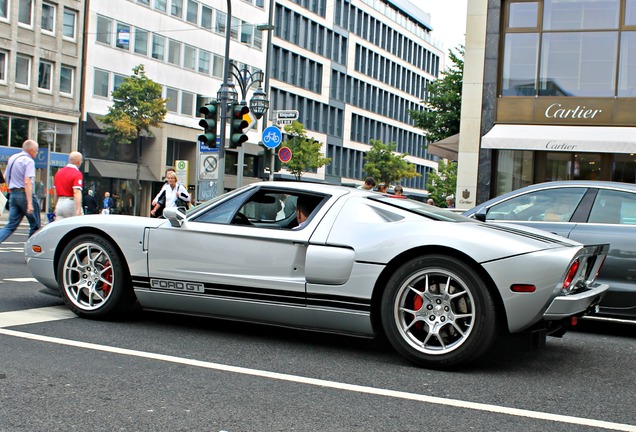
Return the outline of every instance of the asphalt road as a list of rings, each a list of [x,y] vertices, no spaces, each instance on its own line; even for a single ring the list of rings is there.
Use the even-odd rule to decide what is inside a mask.
[[[146,312],[131,321],[105,322],[76,319],[57,298],[39,293],[40,286],[30,278],[21,250],[27,235],[23,228],[0,247],[0,431],[367,431],[574,431],[615,430],[636,431],[636,415],[633,404],[636,399],[636,324],[587,321],[561,339],[550,338],[545,350],[525,351],[511,340],[502,341],[486,358],[469,368],[451,372],[422,369],[411,365],[388,347],[377,341],[209,319]]]

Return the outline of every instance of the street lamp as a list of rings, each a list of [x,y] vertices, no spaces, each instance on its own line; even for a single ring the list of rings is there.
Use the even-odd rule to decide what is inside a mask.
[[[232,17],[231,4],[231,0],[227,0],[227,7],[225,41],[225,51],[223,77],[223,81],[220,89],[217,95],[217,99],[220,105],[220,120],[219,141],[218,166],[217,195],[224,194],[226,128],[228,117],[228,105],[236,101],[237,94],[234,83],[229,80],[231,75],[235,77],[242,91],[243,102],[246,98],[247,89],[254,83],[263,81],[263,71],[258,71],[253,74],[244,69],[250,75],[248,76],[242,73],[235,65],[230,63],[229,53],[230,49]],[[267,111],[269,104],[264,92],[259,85],[260,93],[257,89],[251,102],[255,115],[259,118]],[[271,27],[273,9],[270,3],[270,16],[268,26]],[[238,73],[238,75],[231,71],[231,65]],[[268,57],[270,54],[270,50],[268,46]],[[260,73],[256,78],[253,77]]]

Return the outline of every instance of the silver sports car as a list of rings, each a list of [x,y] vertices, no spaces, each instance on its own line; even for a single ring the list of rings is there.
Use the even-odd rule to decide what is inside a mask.
[[[601,299],[608,287],[594,282],[607,252],[607,245],[587,246],[538,230],[483,223],[409,199],[337,186],[284,182],[264,182],[243,187],[187,211],[167,208],[162,219],[114,215],[88,215],[50,223],[29,239],[24,249],[29,269],[39,282],[60,294],[69,308],[81,317],[103,319],[130,314],[139,308],[247,321],[369,337],[384,335],[396,350],[411,361],[427,367],[448,368],[474,360],[487,351],[500,333],[532,332],[542,342],[547,334],[561,336],[574,318],[590,311]]]

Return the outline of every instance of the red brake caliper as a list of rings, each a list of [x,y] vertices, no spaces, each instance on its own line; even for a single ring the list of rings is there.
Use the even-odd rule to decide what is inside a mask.
[[[110,284],[102,283],[102,289],[105,294],[108,295],[112,287],[112,268],[111,264],[109,260],[108,260],[104,263],[107,268],[108,268],[103,274],[103,278],[107,280]]]
[[[421,309],[423,305],[423,300],[421,296],[417,295],[415,295],[413,301],[413,310],[417,311]],[[422,323],[423,322],[419,321],[415,323],[415,327],[418,329],[422,329]]]

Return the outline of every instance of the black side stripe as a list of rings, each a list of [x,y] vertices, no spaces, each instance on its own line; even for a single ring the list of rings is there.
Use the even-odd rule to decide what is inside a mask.
[[[278,290],[258,289],[251,287],[239,287],[227,285],[219,285],[204,283],[204,293],[188,293],[188,295],[199,296],[205,297],[210,296],[219,297],[227,299],[236,299],[279,304],[284,305],[307,306],[331,308],[353,311],[370,312],[371,308],[370,299],[345,296],[317,294],[311,294],[305,298],[304,293],[293,293],[286,291]],[[133,277],[133,288],[150,289],[150,279],[145,277]],[[172,290],[165,290],[171,292],[179,292]]]

